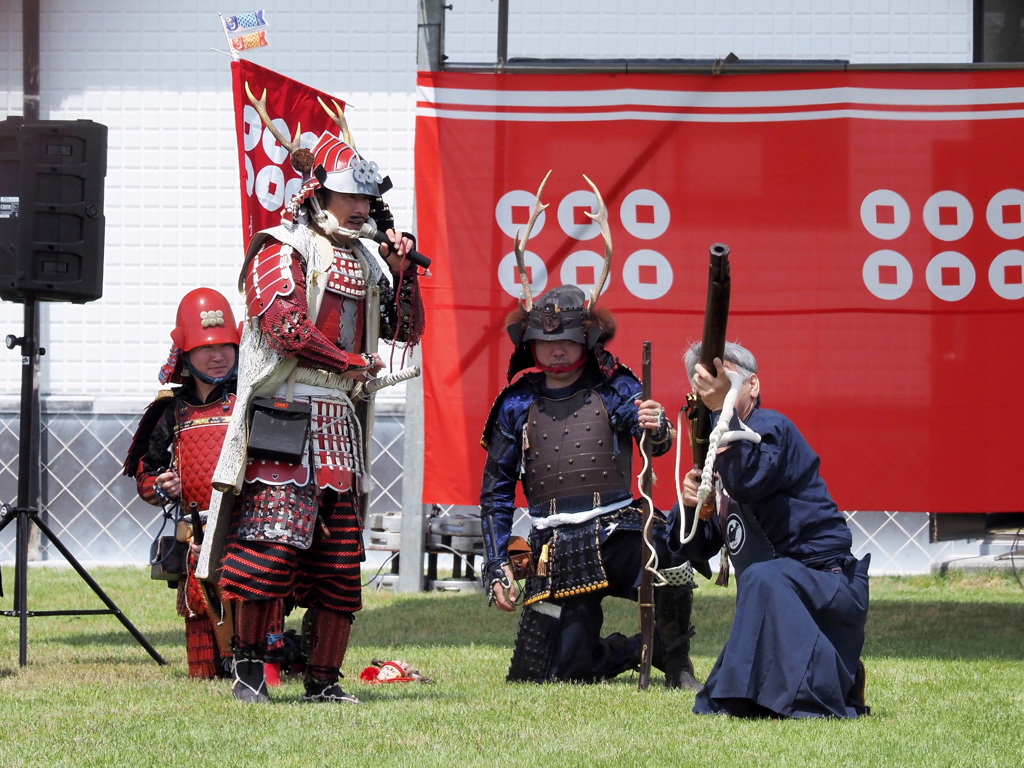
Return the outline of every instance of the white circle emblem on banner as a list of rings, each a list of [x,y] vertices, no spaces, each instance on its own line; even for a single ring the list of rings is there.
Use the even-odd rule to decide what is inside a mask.
[[[995,293],[1005,300],[1019,300],[1024,298],[1024,251],[1018,250],[1008,250],[998,255],[991,263],[988,275],[990,284]]]
[[[265,209],[272,212],[280,209],[284,203],[285,182],[282,169],[276,165],[265,165],[257,174],[255,188],[258,200]]]
[[[926,269],[926,280],[929,288],[936,297],[945,301],[958,301],[969,295],[975,284],[976,274],[973,264],[962,254],[952,251],[947,251],[938,254],[930,261]]]
[[[1024,237],[1024,191],[1016,189],[1004,189],[994,195],[989,202],[986,211],[986,218],[992,232],[1003,239],[1014,240]]]
[[[862,223],[867,231],[875,237],[884,240],[893,240],[901,236],[907,231],[910,221],[910,210],[905,200],[896,192],[889,190],[881,189],[869,193],[862,202],[860,212]]]
[[[268,128],[263,135],[263,148],[268,158],[275,164],[282,164],[289,156],[288,150],[279,144]],[[285,121],[281,118],[277,118],[272,121],[279,133],[291,141],[291,130]]]
[[[495,219],[501,231],[510,238],[515,238],[518,230],[524,232],[533,208],[535,200],[535,194],[522,190],[511,190],[503,195],[498,201],[495,207]],[[535,223],[530,236],[537,235],[543,230],[546,218],[546,212],[542,212]]]
[[[574,239],[582,241],[589,240],[601,234],[601,227],[586,214],[596,214],[598,205],[596,196],[589,190],[577,190],[567,194],[558,205],[558,219],[559,225],[565,234]]]
[[[930,234],[939,239],[948,242],[959,240],[967,234],[973,224],[973,209],[968,199],[960,193],[948,190],[935,192],[925,204],[923,214],[925,226]]]
[[[498,280],[501,287],[507,294],[517,299],[523,295],[523,288],[520,279],[514,250],[503,257],[498,266]],[[531,292],[534,299],[538,299],[545,291],[548,280],[548,274],[546,266],[541,258],[536,254],[528,250],[524,254],[524,263],[531,280]]]
[[[562,263],[560,271],[560,284],[565,285],[576,285],[589,295],[600,277],[605,265],[604,255],[591,251],[585,250],[572,253]],[[609,273],[601,292],[603,294],[611,284],[611,274]]]
[[[868,290],[877,298],[889,301],[901,298],[910,290],[913,282],[913,270],[907,259],[901,254],[893,250],[883,249],[873,253],[866,259],[862,268],[862,279]]]
[[[242,128],[243,147],[245,152],[250,152],[256,147],[260,139],[263,128],[262,120],[254,108],[249,105],[243,107]]]
[[[673,269],[668,260],[659,252],[643,249],[629,255],[624,264],[622,273],[624,286],[636,297],[645,300],[655,300],[661,298],[671,289],[673,281]]]
[[[639,239],[648,240],[662,236],[667,231],[671,218],[670,208],[662,196],[652,190],[640,189],[629,193],[623,200],[620,209],[620,218],[624,227],[628,233]]]

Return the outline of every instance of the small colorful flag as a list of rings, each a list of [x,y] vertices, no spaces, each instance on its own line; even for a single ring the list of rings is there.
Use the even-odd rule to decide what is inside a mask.
[[[248,35],[230,38],[229,42],[233,50],[240,51],[267,46],[269,44],[267,39],[265,30],[262,30]]]
[[[222,17],[225,28],[228,32],[234,32],[243,29],[250,29],[258,27],[266,26],[265,11],[261,9],[257,11],[234,16]]]
[[[264,9],[231,16],[221,16],[222,26],[233,56],[237,58],[238,52],[263,47],[269,45],[266,30],[267,23]],[[240,32],[244,34],[235,34]]]

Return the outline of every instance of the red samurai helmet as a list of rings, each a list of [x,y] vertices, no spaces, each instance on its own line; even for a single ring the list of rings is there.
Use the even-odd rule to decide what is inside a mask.
[[[237,347],[240,341],[240,325],[235,323],[234,314],[228,301],[219,291],[203,287],[192,290],[183,297],[178,306],[175,327],[170,333],[173,343],[167,363],[162,367],[159,378],[162,383],[181,383],[183,375],[189,375],[183,371],[187,364],[187,353],[203,345],[231,344]]]

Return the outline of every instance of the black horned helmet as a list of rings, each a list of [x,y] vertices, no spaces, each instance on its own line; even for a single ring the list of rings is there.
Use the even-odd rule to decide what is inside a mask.
[[[588,298],[583,290],[573,285],[558,286],[547,291],[538,301],[534,301],[525,262],[526,246],[535,223],[549,204],[542,203],[542,193],[552,171],[548,171],[538,189],[533,210],[522,235],[517,229],[514,248],[519,277],[523,292],[519,305],[508,318],[507,331],[516,348],[510,362],[509,377],[532,364],[532,356],[526,343],[537,339],[550,341],[562,339],[581,343],[590,351],[596,344],[609,342],[615,332],[616,326],[612,313],[606,309],[597,310],[597,303],[610,271],[612,252],[612,245],[606,205],[597,187],[587,176],[583,176],[597,198],[597,213],[586,212],[587,216],[599,224],[605,247],[605,257],[603,269]]]

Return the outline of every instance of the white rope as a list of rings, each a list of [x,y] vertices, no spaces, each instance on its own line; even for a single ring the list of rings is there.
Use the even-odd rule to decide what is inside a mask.
[[[584,523],[601,516],[606,515],[628,506],[632,503],[632,499],[628,498],[623,500],[600,506],[587,510],[575,513],[557,513],[542,517],[530,516],[532,527],[539,530],[544,530],[565,525],[576,525]]]
[[[648,513],[645,517],[642,532],[643,540],[649,554],[643,567],[647,572],[651,573],[654,587],[668,585],[667,581],[658,569],[659,562],[656,549],[651,536],[654,517],[654,504],[652,498],[645,492],[643,479],[650,465],[650,460],[648,448],[648,443],[651,438],[649,430],[644,429],[640,439],[639,448],[643,463],[640,474],[637,476],[641,497],[646,501]]]
[[[678,440],[676,444],[675,477],[676,492],[679,511],[681,517],[680,528],[680,544],[685,544],[692,540],[696,534],[699,521],[699,515],[695,514],[690,531],[686,531],[683,496],[680,479],[680,469],[682,461],[681,448],[682,440]],[[684,410],[680,409],[677,419],[677,434],[682,435],[683,426]]]
[[[757,444],[762,439],[759,435],[741,422],[742,429],[731,431],[728,428],[734,414],[736,401],[744,383],[741,373],[727,369],[725,373],[730,382],[730,389],[725,397],[719,418],[709,437],[708,451],[701,474],[701,480],[697,494],[697,506],[698,514],[694,514],[694,523],[691,531],[685,533],[684,526],[680,526],[680,544],[687,544],[696,533],[699,511],[714,490],[713,469],[719,447],[737,440],[746,440]],[[679,484],[678,461],[677,462],[677,496],[680,510],[683,510],[683,498]]]

